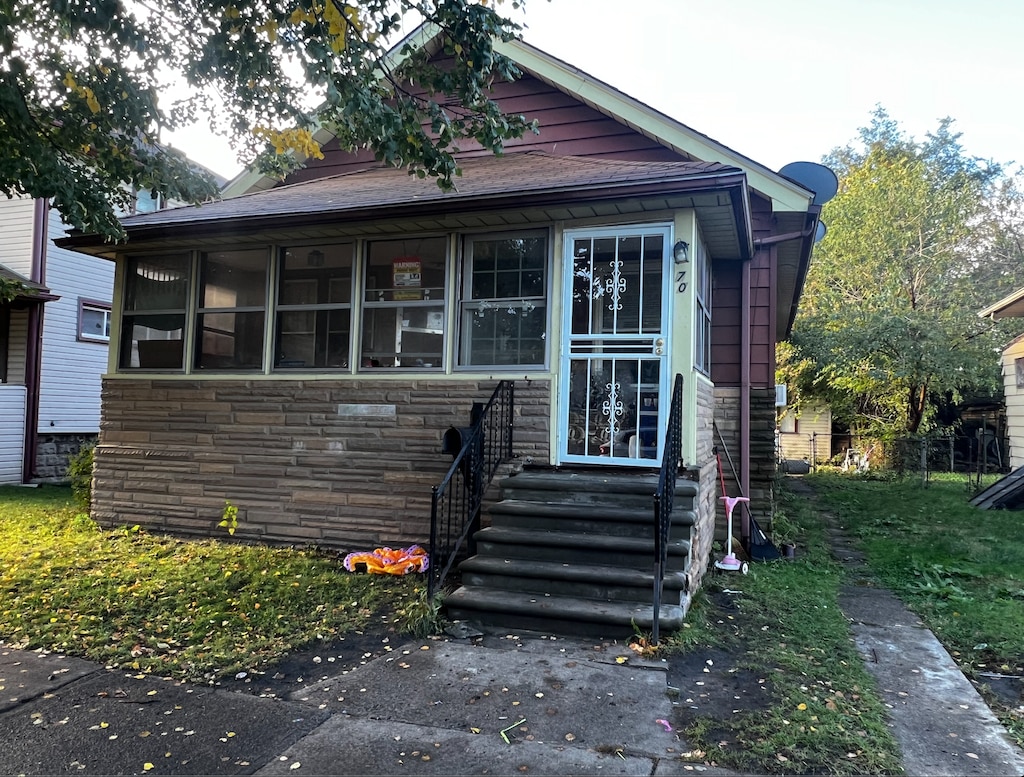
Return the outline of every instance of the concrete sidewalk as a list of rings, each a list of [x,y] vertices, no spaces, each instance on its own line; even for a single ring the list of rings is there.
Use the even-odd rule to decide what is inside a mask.
[[[665,663],[639,661],[624,645],[610,648],[563,639],[503,639],[488,637],[478,643],[429,640],[408,643],[363,666],[293,692],[289,699],[265,698],[229,690],[212,689],[106,669],[59,655],[0,648],[0,773],[173,774],[625,774],[630,775],[729,774],[680,759],[687,746],[671,728],[672,702],[667,693]]]

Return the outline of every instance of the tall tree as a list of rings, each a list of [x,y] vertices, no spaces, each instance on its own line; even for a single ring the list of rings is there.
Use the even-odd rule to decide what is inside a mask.
[[[520,27],[488,7],[487,0],[172,0],[156,3],[145,0],[0,0],[0,192],[52,199],[67,224],[116,237],[122,234],[114,210],[127,204],[133,187],[196,203],[216,193],[211,176],[195,169],[182,154],[160,144],[161,133],[208,115],[212,129],[229,135],[243,159],[260,157],[263,170],[280,174],[321,151],[312,134],[320,125],[333,129],[344,149],[370,148],[384,163],[406,167],[422,177],[433,176],[447,189],[458,172],[451,152],[467,137],[498,153],[505,139],[520,136],[533,126],[521,116],[507,116],[487,97],[492,79],[514,79],[519,75],[511,62],[493,50],[493,39],[510,40]],[[407,13],[431,23],[444,33],[446,62],[441,68],[430,63],[427,52],[408,45],[391,57],[388,50]],[[173,82],[187,83],[190,95],[167,107],[160,102],[160,91]],[[510,0],[513,9],[524,0]]]
[[[839,194],[823,209],[829,232],[815,253],[790,345],[779,353],[783,374],[808,393],[830,402],[835,413],[863,433],[912,434],[927,428],[939,398],[956,398],[978,391],[998,391],[998,348],[1005,336],[993,323],[978,319],[976,312],[1022,282],[1020,245],[1010,245],[995,216],[997,205],[1007,205],[1007,185],[1000,166],[965,154],[948,117],[921,143],[909,138],[880,107],[861,133],[859,144],[835,150],[825,161],[840,176]]]

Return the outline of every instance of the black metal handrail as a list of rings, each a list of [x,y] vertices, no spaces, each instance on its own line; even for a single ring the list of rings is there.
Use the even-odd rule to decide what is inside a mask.
[[[652,644],[658,645],[660,637],[660,612],[671,525],[671,516],[674,505],[675,486],[681,457],[682,419],[682,399],[683,379],[681,374],[677,374],[674,383],[666,432],[657,490],[654,496],[655,554],[654,569]]]
[[[428,576],[428,597],[432,597],[442,586],[467,538],[478,527],[484,493],[501,463],[512,457],[514,382],[504,380],[499,382],[488,402],[484,406],[475,405],[471,425],[462,436],[462,444],[442,482],[432,488],[430,543],[430,564]]]

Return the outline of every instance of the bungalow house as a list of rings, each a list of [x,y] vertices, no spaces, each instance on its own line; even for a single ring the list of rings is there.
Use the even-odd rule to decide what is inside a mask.
[[[643,585],[647,614],[617,614],[619,629],[651,622],[651,496],[657,485],[675,380],[680,375],[681,449],[665,466],[680,473],[665,585],[669,625],[677,625],[708,564],[715,531],[719,476],[715,448],[727,448],[729,493],[748,495],[754,516],[770,516],[775,465],[774,345],[790,331],[818,225],[819,206],[807,185],[780,175],[522,41],[496,44],[523,72],[522,79],[492,87],[502,109],[537,119],[541,132],[513,142],[499,158],[464,145],[455,192],[376,163],[370,154],[343,152],[326,129],[318,133],[325,155],[280,183],[249,171],[230,184],[220,202],[126,218],[127,243],[107,245],[94,236],[72,235],[64,244],[111,261],[116,269],[111,362],[103,386],[103,413],[94,479],[92,516],[108,525],[131,524],[196,535],[216,535],[226,500],[239,508],[237,538],[358,549],[431,542],[432,490],[452,467],[449,429],[468,426],[473,408],[507,387],[514,471],[487,499],[518,504],[492,508],[475,540],[480,569],[463,565],[464,589],[480,595],[458,612],[481,615],[498,600],[512,609],[493,619],[528,627],[546,614],[565,623],[587,607],[551,604],[576,597],[616,600],[629,585]],[[581,618],[594,624],[619,605],[600,605]],[[575,577],[552,589],[547,581],[572,565]],[[437,41],[421,30],[420,44],[438,51]],[[586,549],[603,551],[577,564],[574,554]],[[631,564],[633,579],[609,581]]]

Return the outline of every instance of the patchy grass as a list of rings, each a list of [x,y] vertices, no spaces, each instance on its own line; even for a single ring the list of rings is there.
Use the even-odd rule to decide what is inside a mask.
[[[1009,698],[1000,697],[995,688],[1008,676],[1024,677],[1024,536],[1021,532],[1022,512],[981,510],[968,505],[970,496],[961,477],[935,477],[926,489],[917,479],[883,481],[825,473],[810,477],[823,503],[834,513],[849,535],[858,540],[875,575],[901,598],[925,622],[960,665],[965,674],[981,686],[986,698],[1018,743],[1024,746],[1024,710]],[[1009,680],[1019,692],[1019,680]]]
[[[0,486],[0,639],[18,647],[51,649],[126,668],[195,680],[262,667],[305,645],[365,628],[379,610],[398,611],[422,599],[422,579],[356,575],[346,572],[336,556],[310,550],[292,550],[214,541],[181,541],[129,528],[113,531],[100,530],[73,506],[70,489],[55,487],[32,489]]]
[[[747,676],[767,685],[770,703],[715,716],[687,715],[682,734],[696,749],[696,758],[748,773],[806,774],[811,773],[854,774],[902,773],[899,749],[888,727],[885,707],[851,640],[848,625],[837,604],[844,571],[832,560],[821,522],[803,500],[791,499],[783,490],[780,508],[788,539],[796,541],[801,551],[796,561],[751,565],[749,574],[713,572],[708,582],[709,594],[687,618],[694,624],[666,642],[666,651],[716,645],[734,660],[734,677]],[[712,600],[727,597],[733,610],[716,609]]]

